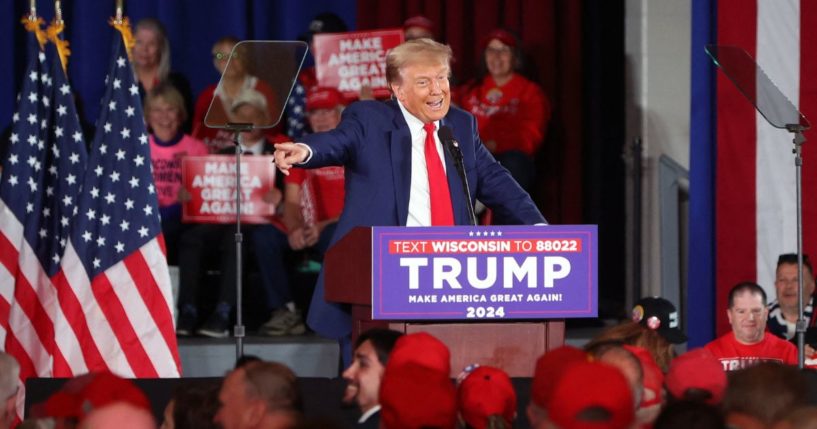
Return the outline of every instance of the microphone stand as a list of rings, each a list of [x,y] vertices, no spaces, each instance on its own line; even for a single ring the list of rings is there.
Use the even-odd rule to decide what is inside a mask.
[[[469,218],[471,222],[471,225],[476,226],[478,223],[475,211],[474,206],[471,202],[470,191],[469,184],[465,172],[462,152],[457,141],[453,139],[445,139],[443,141],[444,145],[448,150],[454,160],[457,171],[463,185],[463,191],[469,214]]]
[[[796,322],[796,334],[798,353],[798,368],[803,370],[805,358],[805,336],[807,325],[804,315],[804,301],[803,290],[804,286],[803,269],[802,198],[802,146],[806,141],[803,132],[806,128],[799,124],[787,124],[785,129],[794,134],[793,142],[794,146],[792,151],[795,156],[796,184],[797,241],[798,287],[797,293],[798,313],[798,318]]]
[[[236,287],[236,323],[234,327],[234,335],[236,343],[236,360],[240,359],[243,355],[243,342],[245,335],[245,327],[243,323],[242,286],[242,246],[243,236],[241,230],[241,154],[240,133],[250,131],[255,127],[252,123],[234,123],[228,122],[225,128],[233,132],[235,146],[236,178],[236,214],[235,218],[236,226],[235,240],[236,252],[236,277],[235,281]]]

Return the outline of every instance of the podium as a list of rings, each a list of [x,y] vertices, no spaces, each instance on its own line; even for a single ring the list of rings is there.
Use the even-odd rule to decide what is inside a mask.
[[[564,345],[564,319],[553,320],[492,322],[474,321],[428,321],[372,320],[372,307],[373,239],[371,227],[358,227],[351,231],[328,250],[324,260],[324,275],[325,297],[327,301],[351,305],[353,342],[361,332],[375,327],[388,328],[407,333],[426,332],[435,336],[448,346],[451,352],[452,377],[456,377],[463,368],[474,363],[502,368],[512,377],[532,377],[536,359],[545,352]]]

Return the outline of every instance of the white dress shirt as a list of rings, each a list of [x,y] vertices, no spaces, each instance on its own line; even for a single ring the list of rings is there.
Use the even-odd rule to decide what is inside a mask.
[[[425,157],[425,144],[426,132],[422,121],[407,111],[403,105],[397,101],[410,132],[411,138],[411,177],[407,221],[405,226],[431,226],[431,214],[428,175]],[[434,138],[438,154],[444,171],[446,167],[442,145],[435,131]],[[435,130],[439,130],[439,121],[435,121]]]

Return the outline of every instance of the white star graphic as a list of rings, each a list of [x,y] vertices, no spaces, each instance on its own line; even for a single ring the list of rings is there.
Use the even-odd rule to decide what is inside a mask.
[[[151,183],[148,187],[149,194],[153,194],[155,191],[154,185]]]
[[[75,164],[79,162],[79,154],[77,153],[72,153],[69,157],[70,162],[73,164]]]
[[[56,128],[55,126],[55,136],[58,137],[62,137],[64,133],[62,127],[57,126]]]
[[[54,257],[53,255],[52,259],[56,265],[58,262],[59,264],[60,258],[58,254],[54,254]]]
[[[94,187],[90,190],[90,194],[94,199],[98,198],[100,190],[96,187]]]
[[[83,137],[81,132],[80,131],[76,131],[72,136],[75,142],[81,142]]]
[[[120,223],[120,227],[123,232],[128,230],[129,228],[129,222],[128,222],[124,220]]]
[[[111,181],[116,182],[118,182],[120,177],[120,173],[113,171],[109,177],[110,177]]]
[[[132,177],[129,182],[132,188],[135,188],[139,186],[139,180],[137,177],[133,176]]]
[[[62,226],[67,227],[69,224],[69,220],[67,217],[63,216],[62,218],[61,216],[60,222]]]
[[[94,258],[93,263],[94,268],[99,268],[101,266],[101,262],[98,258]]]
[[[143,210],[146,216],[148,216],[152,214],[152,208],[149,204],[145,206]]]
[[[104,131],[107,133],[111,132],[112,128],[112,124],[110,122],[106,122],[104,125]]]
[[[72,203],[72,199],[70,196],[66,195],[66,197],[65,195],[62,201],[66,207],[71,205]]]
[[[66,95],[70,93],[70,88],[68,84],[64,84],[60,86],[60,91],[62,95]]]
[[[88,231],[87,230],[83,233],[82,237],[85,242],[87,242],[91,241],[92,237],[92,234]]]
[[[108,225],[110,222],[110,216],[106,215],[103,214],[100,220],[103,226],[104,225]]]
[[[106,144],[102,144],[101,146],[100,144],[99,150],[101,154],[106,154],[107,152],[107,146]]]
[[[101,247],[105,245],[105,238],[101,236],[96,240],[98,246]]]
[[[96,174],[98,177],[102,175],[104,171],[102,166],[100,165],[98,165],[94,170]]]
[[[34,124],[37,122],[37,117],[33,113],[28,115],[27,120],[29,123],[33,125]]]
[[[130,137],[130,130],[127,128],[123,128],[121,132],[122,138],[125,139]]]
[[[17,154],[13,154],[9,156],[9,161],[12,165],[16,165],[19,162]]]
[[[139,87],[135,84],[132,84],[129,89],[130,94],[132,95],[136,95],[139,93],[138,88]]]
[[[115,248],[118,253],[122,253],[124,250],[124,244],[120,242],[117,242],[115,246]]]
[[[19,138],[18,134],[14,133],[12,133],[10,137],[10,141],[12,144],[16,144],[19,140]]]
[[[124,67],[126,63],[126,61],[124,57],[119,57],[117,60],[117,66],[120,67]]]
[[[37,95],[33,92],[29,94],[28,98],[30,102],[35,103],[37,100]]]
[[[144,157],[140,155],[138,155],[134,158],[134,162],[136,166],[142,166],[144,163]]]
[[[92,209],[88,209],[88,211],[86,214],[87,218],[90,220],[92,220],[96,218],[96,214],[94,210]]]
[[[57,109],[57,114],[58,112],[59,116],[63,116],[67,113],[67,109],[66,106],[62,105],[59,105]]]
[[[119,89],[121,86],[121,82],[120,80],[115,78],[113,82],[113,86],[115,89]]]
[[[51,149],[52,149],[52,153],[54,154],[55,158],[59,158],[60,156],[60,151],[58,147],[59,146],[54,145]]]
[[[30,202],[26,204],[26,212],[28,213],[32,213],[33,211],[33,203]]]
[[[128,198],[125,203],[126,209],[129,210],[133,209],[134,207],[134,201]]]
[[[126,114],[129,118],[130,117],[134,116],[135,112],[135,110],[133,106],[129,106],[126,110]]]
[[[30,80],[34,82],[35,82],[39,79],[38,75],[36,71],[32,71],[29,75]]]
[[[138,231],[140,237],[145,237],[147,236],[149,231],[148,230],[146,227],[142,226]]]
[[[115,195],[109,192],[110,193],[106,194],[105,199],[108,204],[111,204],[115,202]]]
[[[38,144],[37,137],[34,135],[29,135],[28,139],[27,137],[27,142],[32,146],[34,146]]]
[[[38,232],[38,235],[42,238],[48,237],[47,236],[47,231],[45,228],[41,228]]]
[[[148,137],[146,134],[142,134],[139,138],[140,143],[143,145],[147,144],[148,142]]]
[[[109,106],[109,110],[114,111],[116,110],[116,101],[113,101],[113,100],[109,103],[108,108]]]
[[[18,182],[18,180],[16,176],[14,175],[10,175],[9,180],[9,184],[13,186],[17,184]]]
[[[38,188],[38,184],[37,183],[33,178],[29,177],[28,182],[29,187],[32,192],[36,192]]]
[[[126,153],[124,150],[120,149],[116,152],[116,154],[115,155],[118,161],[119,160],[123,160],[125,157]]]

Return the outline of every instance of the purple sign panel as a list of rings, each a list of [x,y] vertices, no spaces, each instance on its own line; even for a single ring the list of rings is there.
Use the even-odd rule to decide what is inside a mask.
[[[376,320],[546,319],[551,318],[597,317],[597,225],[549,225],[545,226],[499,226],[406,228],[402,227],[373,227],[372,318]]]

